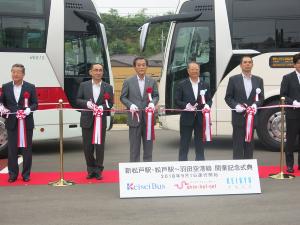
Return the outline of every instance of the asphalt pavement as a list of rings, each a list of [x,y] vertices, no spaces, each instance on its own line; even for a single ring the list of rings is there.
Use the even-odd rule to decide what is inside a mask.
[[[300,207],[300,177],[293,180],[283,180],[261,179],[262,194],[241,195],[205,196],[148,198],[126,199],[119,199],[119,184],[94,184],[78,185],[67,187],[54,187],[45,185],[35,186],[0,187],[0,225],[7,225],[114,225],[203,225],[298,225],[300,217],[298,212]],[[129,156],[129,150],[128,131],[122,127],[115,128],[107,133],[104,165],[106,170],[118,170],[118,162],[128,162]],[[33,155],[33,163],[32,172],[59,171],[59,146],[58,141],[47,141],[34,144]],[[153,161],[176,161],[178,156],[179,132],[157,129],[156,134],[157,138],[154,145]],[[64,141],[64,163],[65,171],[85,171],[85,166],[81,138],[75,138]],[[230,137],[218,137],[206,146],[205,155],[207,160],[232,159],[232,141]],[[279,165],[279,153],[267,150],[257,141],[254,156],[258,161],[258,165]],[[193,160],[195,156],[193,146],[191,144],[189,159]]]

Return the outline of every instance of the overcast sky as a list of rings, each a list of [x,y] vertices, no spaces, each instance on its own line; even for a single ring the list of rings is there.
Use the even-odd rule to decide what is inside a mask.
[[[125,0],[95,0],[93,1],[97,4],[99,11],[100,9],[100,13],[104,13],[109,11],[112,8],[117,9],[119,13],[119,15],[124,16],[134,14],[140,11],[144,8],[146,8],[146,14],[149,15],[162,15],[168,12],[175,12],[179,0]]]

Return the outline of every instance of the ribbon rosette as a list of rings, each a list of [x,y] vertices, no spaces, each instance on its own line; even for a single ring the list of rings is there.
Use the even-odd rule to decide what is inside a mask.
[[[207,90],[208,89],[203,89],[205,90],[200,90],[201,102],[201,104],[206,104],[205,98],[205,94]]]
[[[104,98],[106,105],[107,108],[110,108],[108,102],[108,101],[110,98],[110,97],[109,93],[105,92],[107,93],[104,93]]]
[[[250,143],[252,139],[254,120],[255,110],[256,109],[250,106],[248,108],[247,106],[246,113],[246,129],[245,142],[246,142]]]
[[[152,107],[148,107],[145,109],[146,115],[146,140],[155,140],[154,122],[154,109]]]
[[[26,115],[24,111],[25,110],[18,110],[16,116],[18,120],[18,136],[17,147],[22,147],[26,148],[27,146],[26,124],[25,121]]]
[[[261,93],[261,89],[260,88],[256,88],[256,92],[255,101],[259,101],[259,94]]]
[[[92,140],[92,144],[102,144],[102,121],[103,109],[98,107],[97,105],[93,104],[93,108],[94,122],[93,135]]]
[[[204,108],[202,109],[203,121],[203,142],[208,142],[212,141],[211,123],[211,110],[208,108]]]
[[[151,96],[153,91],[152,87],[148,87],[146,90],[146,91],[148,95],[148,99],[150,103],[152,100],[152,96]]]
[[[25,91],[23,95],[24,99],[24,108],[27,108],[28,106],[28,102],[30,97],[30,93],[26,91]]]

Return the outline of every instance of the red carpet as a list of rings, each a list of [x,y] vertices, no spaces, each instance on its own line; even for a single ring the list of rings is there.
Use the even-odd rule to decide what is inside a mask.
[[[31,175],[31,180],[28,182],[23,182],[22,178],[19,174],[18,180],[14,183],[10,183],[6,180],[8,180],[8,174],[0,174],[0,186],[8,186],[41,185],[46,185],[50,182],[56,181],[60,179],[60,173],[58,172],[32,172]],[[66,180],[75,182],[77,184],[86,184],[107,183],[118,183],[119,181],[119,175],[117,170],[113,170],[109,171],[103,171],[103,178],[102,180],[90,179],[86,179],[87,173],[88,172],[65,172],[64,175],[64,179]]]
[[[23,182],[20,175],[16,182],[12,183],[8,183],[7,178],[8,180],[8,174],[0,174],[0,186],[15,186],[38,185],[47,185],[49,182],[56,181],[60,178],[59,172],[33,172],[31,175],[31,179],[28,183]],[[86,179],[87,172],[65,172],[64,177],[65,180],[73,181],[77,184],[88,184],[111,183],[119,183],[119,177],[118,170],[111,170],[109,171],[103,171],[103,180],[90,179],[90,180]],[[259,178],[268,178],[269,174],[272,173],[276,174],[280,172],[280,166],[259,166]],[[292,175],[300,176],[300,172],[295,166],[295,173]]]

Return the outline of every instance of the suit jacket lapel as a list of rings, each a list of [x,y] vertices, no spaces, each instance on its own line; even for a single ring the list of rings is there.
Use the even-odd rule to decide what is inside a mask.
[[[100,103],[101,101],[102,103],[102,99],[104,95],[104,86],[105,86],[102,80],[100,88],[100,93],[97,99],[96,104],[99,105]]]
[[[257,79],[253,76],[251,78],[252,86],[252,88],[249,98],[255,99],[254,98],[256,94],[256,90],[258,87]]]
[[[141,96],[140,87],[139,89],[138,75],[136,75],[134,79],[135,86],[136,88],[137,96],[139,96],[142,100],[143,98],[143,96]],[[146,87],[146,79],[145,81],[145,85]],[[145,92],[145,87],[144,88],[144,94]]]
[[[92,79],[87,83],[87,88],[86,86],[87,90],[87,96],[90,98],[87,100],[92,100],[90,101],[94,102],[93,92],[93,88]]]
[[[16,104],[17,104],[17,103],[14,93],[13,86],[13,82],[11,82],[9,86],[9,93],[11,96],[11,97]]]
[[[150,87],[150,81],[148,77],[146,75],[144,79],[145,79],[145,84],[144,88],[143,99],[147,99],[148,98],[147,94],[148,96],[147,91],[147,87]]]
[[[247,100],[247,96],[244,83],[243,79],[243,75],[241,74],[240,73],[239,80],[240,84],[242,92],[243,92],[244,98],[246,100]]]

